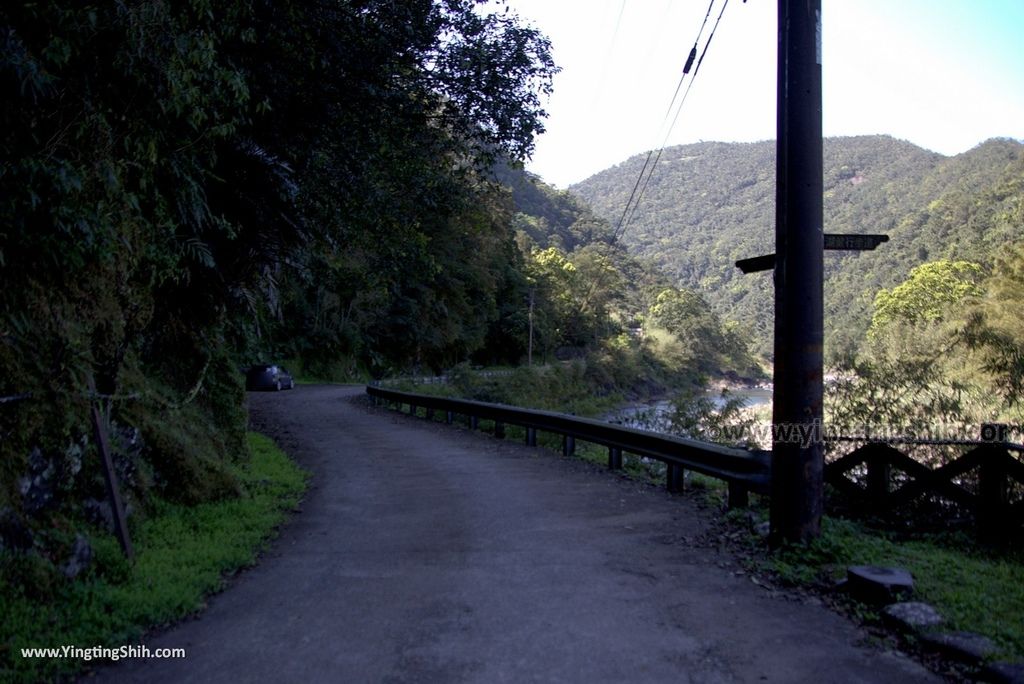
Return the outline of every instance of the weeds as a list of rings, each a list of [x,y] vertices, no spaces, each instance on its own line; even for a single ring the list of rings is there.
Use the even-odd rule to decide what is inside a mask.
[[[960,535],[936,535],[910,540],[898,539],[884,533],[867,529],[851,521],[826,517],[823,521],[821,537],[808,545],[783,547],[767,558],[767,567],[787,584],[827,586],[842,578],[848,566],[864,564],[905,567],[914,576],[916,599],[931,603],[947,619],[949,629],[975,632],[991,638],[1000,648],[999,658],[1024,662],[1024,555],[1019,551],[1003,552],[981,546],[968,537]]]
[[[177,620],[203,608],[205,596],[223,588],[227,574],[253,564],[265,542],[299,500],[305,488],[305,475],[268,438],[249,432],[248,439],[253,456],[247,464],[231,466],[243,492],[237,498],[189,506],[162,501],[157,503],[146,519],[133,525],[132,533],[136,554],[134,563],[125,560],[112,534],[93,528],[88,537],[95,556],[89,569],[76,580],[68,580],[38,554],[0,551],[0,681],[34,681],[69,675],[80,669],[83,663],[72,659],[23,659],[19,649],[31,647],[59,647],[66,644],[87,647],[98,645],[119,646],[139,640],[146,629]]]

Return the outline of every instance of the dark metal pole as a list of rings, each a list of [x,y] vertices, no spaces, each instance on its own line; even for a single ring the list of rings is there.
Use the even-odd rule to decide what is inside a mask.
[[[804,542],[819,535],[823,503],[822,384],[823,354],[823,203],[821,99],[821,0],[779,0],[778,92],[777,157],[774,378],[774,425],[771,506],[771,537],[774,544],[784,541]]]
[[[94,379],[90,374],[87,379],[90,395],[90,410],[96,443],[100,458],[114,525],[114,530],[124,555],[130,559],[134,559],[134,553],[127,522],[127,518],[120,495],[119,484],[112,460],[106,425],[97,405],[99,400]]]

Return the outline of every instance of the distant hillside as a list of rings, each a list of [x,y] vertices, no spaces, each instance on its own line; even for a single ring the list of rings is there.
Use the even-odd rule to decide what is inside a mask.
[[[902,281],[916,264],[944,257],[990,262],[1000,245],[1024,239],[1024,145],[1011,140],[992,140],[956,157],[946,157],[884,135],[826,139],[824,153],[825,229],[835,233],[889,233],[891,240],[874,252],[826,254],[826,333],[830,353],[858,340],[865,332],[875,291]],[[651,259],[680,284],[699,289],[721,314],[744,325],[753,334],[757,351],[770,352],[772,320],[771,274],[742,275],[734,265],[736,259],[774,252],[775,144],[768,141],[757,143],[704,143],[667,148],[638,211],[622,240],[637,255]],[[637,155],[570,188],[590,204],[597,215],[614,223],[621,213],[646,155]]]
[[[597,217],[590,206],[573,193],[554,188],[528,172],[500,164],[494,172],[495,179],[509,189],[514,209],[514,229],[524,231],[540,248],[555,246],[570,251],[593,242],[605,242],[610,239],[611,231],[607,222]]]

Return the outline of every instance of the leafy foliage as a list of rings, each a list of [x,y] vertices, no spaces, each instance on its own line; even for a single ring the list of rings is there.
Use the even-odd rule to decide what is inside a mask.
[[[964,304],[965,300],[978,297],[982,292],[978,285],[982,272],[981,266],[973,262],[941,260],[924,264],[912,269],[908,279],[891,290],[883,289],[876,293],[870,333],[896,320],[908,323],[940,321],[950,308]]]
[[[966,320],[959,334],[969,348],[976,350],[982,355],[984,369],[992,374],[997,391],[1011,405],[1018,406],[1024,397],[1024,317],[1024,245],[1018,245],[1004,251],[997,259],[992,274],[985,282],[985,294],[979,306],[968,312]]]
[[[1003,325],[1018,303],[987,294],[990,287],[1001,298],[1013,290],[1012,257],[998,261],[997,272],[984,279],[979,264],[943,260],[927,263],[913,269],[909,278],[891,290],[879,291],[868,339],[858,352],[838,361],[834,379],[827,388],[832,426],[846,433],[872,433],[878,436],[916,436],[929,439],[973,439],[981,422],[1019,420],[1015,377],[1020,351],[1013,335]],[[986,309],[994,315],[1001,323],[987,322]],[[1008,254],[1015,255],[1020,249],[1010,249]]]

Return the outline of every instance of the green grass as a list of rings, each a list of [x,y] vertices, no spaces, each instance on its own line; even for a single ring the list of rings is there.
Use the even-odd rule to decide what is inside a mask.
[[[96,558],[87,574],[72,582],[48,572],[44,560],[23,554],[0,553],[0,667],[0,681],[34,681],[72,674],[85,663],[69,659],[22,659],[19,650],[24,647],[58,647],[69,644],[85,648],[97,645],[118,646],[139,641],[145,630],[178,620],[203,609],[206,596],[223,588],[230,573],[253,564],[275,529],[298,503],[306,485],[306,475],[266,437],[249,432],[252,460],[235,471],[244,488],[240,498],[190,507],[161,503],[131,530],[136,557],[133,564],[124,559],[115,539],[108,533],[94,530],[89,536]]]
[[[911,572],[915,580],[915,598],[931,604],[946,618],[949,628],[974,632],[991,638],[1001,650],[1000,659],[1024,663],[1024,558],[1020,551],[1004,552],[983,548],[966,537],[952,536],[913,540],[895,540],[851,522],[826,517],[823,521],[823,532],[821,538],[805,547],[787,547],[771,555],[769,565],[783,580],[800,584],[816,583],[838,579],[844,575],[847,566],[863,564],[904,567]]]

